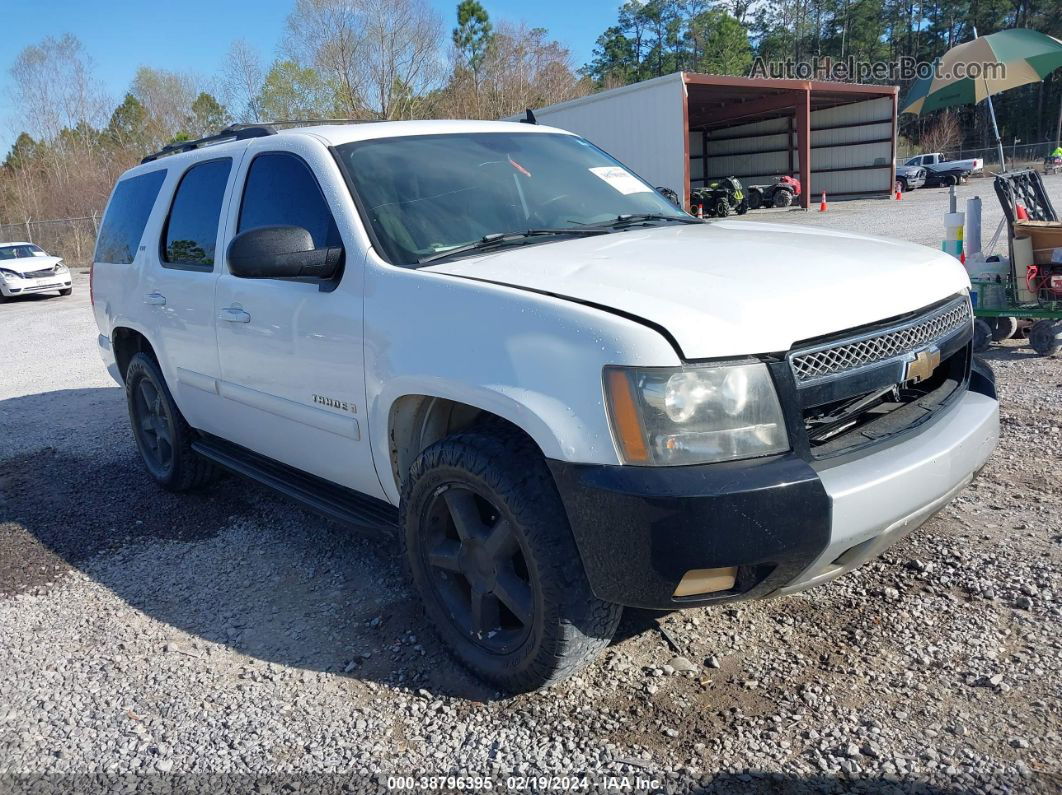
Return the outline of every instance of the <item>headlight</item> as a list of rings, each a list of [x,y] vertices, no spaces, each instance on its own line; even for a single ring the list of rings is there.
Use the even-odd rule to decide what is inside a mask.
[[[709,366],[687,366],[676,368],[605,368],[605,388],[614,439],[626,464],[673,466],[725,461],[781,453],[790,449],[781,408],[766,366],[757,362]]]
[[[68,269],[63,260],[60,259],[55,265],[54,268],[56,272],[64,272],[68,270]]]
[[[22,278],[20,274],[16,272],[6,269],[0,268],[0,276],[10,279],[11,278]]]

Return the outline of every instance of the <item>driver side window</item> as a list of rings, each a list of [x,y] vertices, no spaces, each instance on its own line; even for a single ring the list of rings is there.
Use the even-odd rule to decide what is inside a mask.
[[[264,226],[297,226],[308,230],[316,248],[336,247],[342,245],[336,223],[318,183],[309,166],[298,155],[282,152],[268,152],[256,156],[249,167],[244,188],[237,233]]]

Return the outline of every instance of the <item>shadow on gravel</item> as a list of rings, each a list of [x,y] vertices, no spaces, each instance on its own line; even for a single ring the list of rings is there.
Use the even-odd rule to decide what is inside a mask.
[[[503,696],[478,682],[453,662],[422,617],[419,599],[407,585],[390,541],[371,540],[301,509],[272,492],[240,478],[226,477],[204,490],[174,495],[155,486],[143,469],[129,430],[122,389],[66,390],[0,401],[0,426],[47,417],[48,427],[38,438],[20,446],[25,452],[0,454],[0,595],[44,590],[69,568],[76,568],[152,619],[190,634],[190,639],[173,632],[173,644],[158,644],[157,654],[206,657],[204,641],[221,644],[249,657],[247,678],[276,678],[302,675],[286,667],[320,671],[478,701],[490,701]],[[284,666],[275,670],[254,660]]]
[[[990,346],[988,350],[977,355],[989,362],[1004,361],[1021,361],[1038,358],[1038,354],[1026,343],[1021,346],[1010,346],[994,345]]]

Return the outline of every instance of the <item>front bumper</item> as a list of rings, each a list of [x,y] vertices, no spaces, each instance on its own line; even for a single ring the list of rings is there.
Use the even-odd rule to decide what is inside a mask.
[[[8,277],[0,278],[0,294],[6,297],[10,297],[39,292],[56,291],[70,288],[72,283],[71,273],[67,272],[39,279],[24,279]]]
[[[586,465],[550,462],[592,590],[603,600],[634,607],[666,609],[790,593],[833,579],[875,556],[923,523],[972,480],[998,441],[998,404],[993,395],[968,390],[937,418],[896,442],[856,459],[828,467],[810,463],[792,454],[759,460],[677,468]],[[738,580],[733,590],[701,596],[674,598],[674,590],[688,570],[738,566]]]

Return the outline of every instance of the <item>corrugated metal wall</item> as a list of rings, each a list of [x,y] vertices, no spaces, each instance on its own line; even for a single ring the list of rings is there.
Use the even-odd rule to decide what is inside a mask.
[[[637,84],[620,88],[534,111],[539,123],[567,130],[582,136],[612,155],[654,186],[668,187],[682,195],[685,181],[684,163],[686,130],[684,117],[685,89],[681,74],[676,73]]]
[[[838,197],[848,194],[889,193],[892,187],[893,106],[891,97],[881,97],[865,101],[811,112],[811,137],[812,195],[818,195],[823,191]],[[782,174],[799,175],[800,166],[795,133],[791,132],[792,119],[783,118],[715,130],[707,138],[707,159],[700,159],[703,137],[701,132],[690,132],[691,187],[701,187],[705,176],[713,178],[737,174],[746,184],[765,184]]]

